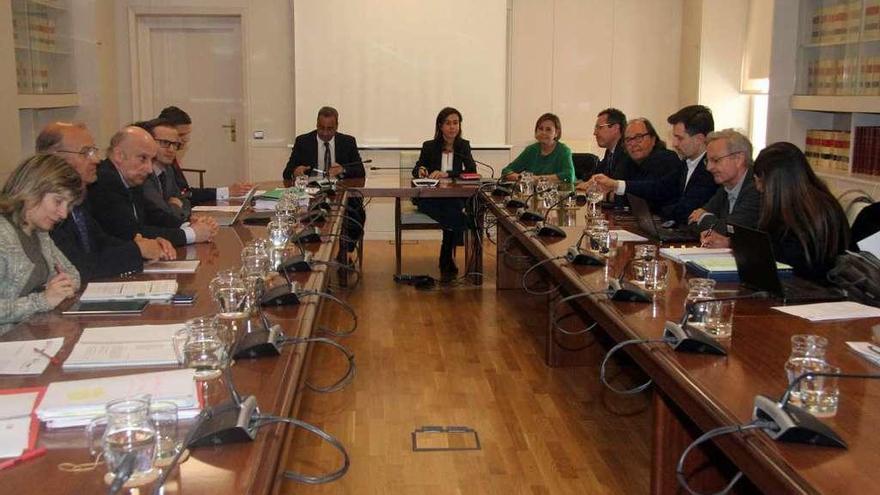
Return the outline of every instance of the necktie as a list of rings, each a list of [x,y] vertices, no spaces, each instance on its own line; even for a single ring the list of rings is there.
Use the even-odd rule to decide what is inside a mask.
[[[324,156],[323,160],[324,164],[324,170],[329,171],[331,164],[331,153],[330,149],[329,142],[324,142]]]
[[[613,154],[614,154],[613,150],[609,150],[607,154],[606,160],[607,166],[607,172],[609,177],[616,178],[614,167]]]
[[[75,207],[72,212],[73,219],[79,235],[79,241],[85,252],[90,252],[90,246],[87,227],[86,224],[81,207]]]
[[[161,193],[163,198],[167,199],[165,195],[164,182],[165,173],[164,172],[160,172],[156,177],[156,178],[160,193]]]

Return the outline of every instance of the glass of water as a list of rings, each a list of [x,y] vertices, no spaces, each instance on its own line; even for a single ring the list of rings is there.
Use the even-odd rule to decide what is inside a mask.
[[[817,417],[830,417],[835,415],[838,409],[839,399],[838,376],[811,376],[803,379],[796,385],[790,397],[789,402],[802,408]],[[810,371],[835,375],[840,374],[840,369],[823,361],[821,364],[816,364]],[[798,394],[795,400],[795,390]]]
[[[178,446],[178,409],[176,403],[169,401],[152,401],[150,404],[149,414],[156,433],[156,442],[155,465],[162,467],[169,465],[171,461],[176,454]]]
[[[732,331],[733,319],[735,308],[735,300],[728,300],[724,301],[714,301],[701,304],[706,307],[704,323],[704,331],[713,336],[720,339],[726,339],[732,337]]]
[[[656,258],[646,262],[645,267],[645,277],[644,281],[645,289],[648,290],[658,292],[665,290],[667,286],[668,270],[668,264],[663,260]]]
[[[184,328],[177,331],[173,337],[173,344],[178,361],[184,366],[195,370],[195,380],[202,381],[219,378],[226,364],[227,350],[220,328],[213,319],[198,318],[188,321]]]
[[[149,399],[127,398],[110,401],[105,407],[105,415],[94,420],[88,424],[85,431],[91,455],[97,455],[100,450],[96,448],[95,435],[96,429],[99,425],[106,424],[100,444],[109,473],[113,473],[118,469],[125,458],[130,455],[135,455],[132,474],[128,483],[135,485],[149,481],[155,475],[154,462],[156,446],[156,430],[149,416]]]

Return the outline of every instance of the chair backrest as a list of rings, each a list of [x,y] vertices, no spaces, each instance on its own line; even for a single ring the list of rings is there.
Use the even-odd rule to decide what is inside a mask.
[[[411,177],[412,169],[415,165],[421,152],[408,150],[406,151],[400,151],[399,156],[400,176],[406,178]]]
[[[593,174],[599,162],[599,158],[597,155],[590,153],[572,153],[572,158],[574,166],[576,179],[581,181],[589,179]]]
[[[852,226],[862,209],[875,202],[870,194],[862,190],[856,189],[849,189],[840,194],[837,198],[843,208],[850,226]]]

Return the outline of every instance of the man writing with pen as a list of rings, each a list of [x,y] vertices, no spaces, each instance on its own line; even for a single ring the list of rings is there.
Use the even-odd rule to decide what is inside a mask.
[[[702,246],[715,248],[730,247],[727,224],[731,223],[749,227],[756,227],[760,213],[761,195],[756,188],[753,170],[752,146],[747,137],[731,128],[711,133],[707,136],[707,170],[711,173],[716,184],[721,186],[704,206],[693,211],[688,218],[689,224],[695,224],[700,233]]]
[[[316,130],[297,136],[289,159],[283,172],[283,179],[288,182],[297,176],[319,174],[339,178],[361,178],[365,176],[364,166],[358,150],[356,139],[352,136],[337,132],[339,120],[337,109],[324,105],[318,112]],[[365,222],[366,218],[361,198],[349,198],[346,210],[346,217],[343,228],[346,251],[353,251],[357,240],[363,235],[362,226]]]

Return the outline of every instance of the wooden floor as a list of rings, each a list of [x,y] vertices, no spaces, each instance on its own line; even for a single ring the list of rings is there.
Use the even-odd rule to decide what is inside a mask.
[[[540,298],[517,291],[496,292],[494,247],[487,243],[486,282],[482,287],[465,286],[425,292],[393,283],[394,245],[383,241],[366,242],[363,283],[345,296],[359,314],[358,332],[343,341],[355,353],[358,371],[355,381],[344,390],[328,395],[305,391],[299,417],[323,428],[343,441],[351,457],[351,468],[345,477],[327,485],[311,486],[285,481],[281,493],[400,494],[636,494],[649,492],[650,398],[647,394],[623,399],[603,389],[598,382],[598,366],[549,369],[543,362],[542,341],[547,315]],[[483,445],[480,451],[412,452],[410,433],[423,425],[463,425],[476,429]],[[339,455],[300,429],[294,437],[289,468],[313,474],[338,465]],[[436,274],[439,243],[426,241],[404,245],[404,272]],[[331,353],[316,349],[310,368],[312,381],[328,383],[343,366]]]

